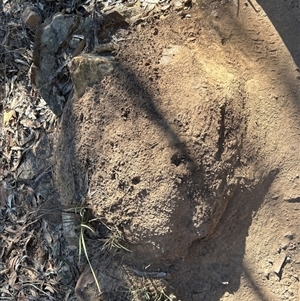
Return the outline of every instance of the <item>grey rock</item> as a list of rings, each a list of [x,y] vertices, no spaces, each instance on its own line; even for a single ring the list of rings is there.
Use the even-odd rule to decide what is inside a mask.
[[[52,111],[57,115],[61,115],[67,95],[63,95],[64,91],[62,91],[59,78],[64,72],[68,72],[66,68],[67,64],[63,55],[66,50],[73,35],[77,33],[87,34],[91,26],[91,21],[87,17],[86,19],[73,15],[66,15],[59,13],[44,22],[36,31],[33,58],[33,66],[31,67],[30,76],[32,82],[36,85],[39,90],[41,95],[47,103]]]
[[[164,49],[163,48],[162,56],[160,60],[160,65],[166,65],[171,62],[174,56],[180,51],[181,47],[176,45],[169,45],[169,46]]]

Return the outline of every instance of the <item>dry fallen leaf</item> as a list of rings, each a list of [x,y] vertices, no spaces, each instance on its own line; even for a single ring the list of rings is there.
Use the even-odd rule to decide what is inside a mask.
[[[9,286],[13,288],[15,287],[15,285],[17,278],[18,275],[17,274],[14,270],[10,275],[8,281]]]
[[[46,285],[44,289],[45,290],[46,290],[52,293],[53,295],[55,292],[55,291],[52,286],[48,285]]]
[[[42,222],[42,226],[44,237],[44,239],[48,242],[49,246],[52,242],[52,237],[50,233],[49,234],[48,226],[47,222],[43,219]]]
[[[2,183],[0,183],[0,207],[4,207],[6,205],[8,196],[7,190],[6,192],[4,185],[4,182]]]
[[[20,125],[21,123],[24,127],[31,128],[36,128],[40,127],[40,124],[37,122],[30,119],[24,119],[20,121]]]
[[[11,111],[4,112],[3,121],[5,126],[8,126],[10,122],[12,119],[17,117],[17,115],[15,111],[16,110],[9,110]]]
[[[25,293],[24,295],[23,291],[20,291],[17,298],[17,301],[28,301],[29,299],[25,297]]]

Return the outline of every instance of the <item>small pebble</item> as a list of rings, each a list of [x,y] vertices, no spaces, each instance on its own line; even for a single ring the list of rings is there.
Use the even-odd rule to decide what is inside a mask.
[[[282,250],[286,250],[288,248],[289,244],[290,243],[283,243],[281,247]]]
[[[24,10],[22,14],[22,20],[26,26],[30,29],[34,29],[35,27],[41,23],[41,17],[37,10],[28,6],[24,9]]]
[[[189,37],[188,39],[187,37],[187,42],[193,42],[197,39],[194,37]]]
[[[216,18],[219,16],[217,11],[215,10],[214,9],[211,13],[212,16]]]
[[[161,8],[162,11],[165,11],[169,9],[170,8],[170,4],[163,6]]]
[[[270,274],[270,272],[269,271],[265,271],[264,273],[264,277],[269,280]]]
[[[180,1],[176,1],[172,4],[174,5],[174,9],[177,11],[182,10],[184,7],[183,3],[179,0]]]
[[[293,240],[294,236],[292,233],[289,232],[285,234],[284,237],[288,238],[289,240]]]

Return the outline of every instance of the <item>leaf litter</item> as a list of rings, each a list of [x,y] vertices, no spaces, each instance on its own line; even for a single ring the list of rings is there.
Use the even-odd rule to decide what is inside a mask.
[[[0,4],[0,52],[1,62],[0,67],[4,76],[0,78],[1,99],[0,104],[0,300],[16,300],[20,301],[35,300],[73,300],[74,296],[73,290],[78,272],[74,264],[78,256],[72,247],[67,245],[63,236],[62,223],[51,224],[46,217],[46,212],[40,209],[46,200],[45,195],[41,192],[38,184],[51,170],[51,165],[36,171],[33,178],[24,176],[24,170],[22,166],[29,152],[32,152],[35,159],[40,160],[38,152],[43,147],[42,140],[45,135],[50,137],[56,126],[57,118],[49,109],[30,82],[28,74],[32,59],[33,42],[34,34],[22,24],[20,16],[25,6],[32,4],[27,2],[8,0]],[[56,7],[45,2],[43,13],[46,17],[51,15]]]

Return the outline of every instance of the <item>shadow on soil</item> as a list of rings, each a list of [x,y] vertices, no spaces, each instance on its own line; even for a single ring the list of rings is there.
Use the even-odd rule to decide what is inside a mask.
[[[231,117],[226,117],[226,105],[222,106],[221,113],[220,112],[219,103],[215,100],[214,104],[218,109],[210,111],[211,114],[216,114],[212,118],[220,119],[218,115],[223,115],[220,122],[220,137],[214,137],[217,146],[216,150],[216,154],[210,154],[212,158],[210,162],[206,162],[205,159],[199,158],[202,154],[198,153],[194,150],[191,156],[192,151],[188,147],[180,138],[178,133],[176,133],[156,105],[159,101],[157,98],[140,79],[130,67],[120,64],[115,75],[118,79],[118,90],[121,91],[123,87],[127,87],[127,96],[131,101],[136,109],[141,114],[146,114],[155,126],[159,126],[164,136],[168,138],[170,144],[175,150],[175,154],[170,159],[170,164],[183,165],[189,170],[189,175],[182,178],[182,182],[178,187],[178,193],[176,196],[176,208],[170,218],[169,224],[171,229],[168,234],[162,236],[156,235],[157,241],[174,242],[174,246],[170,245],[165,247],[165,259],[167,260],[176,256],[178,258],[186,249],[188,244],[200,237],[204,237],[212,226],[205,227],[206,222],[210,225],[211,221],[204,218],[203,227],[194,228],[193,223],[193,219],[197,216],[196,207],[201,202],[205,208],[211,207],[214,212],[213,220],[217,223],[218,219],[222,216],[227,206],[228,201],[232,196],[236,186],[227,183],[227,178],[233,176],[233,169],[239,165],[238,158],[240,154],[238,150],[235,156],[231,159],[230,165],[222,162],[221,158],[224,151],[225,137],[231,136],[236,134],[231,126],[225,127],[225,119]],[[156,262],[155,258],[160,256],[160,264],[165,261],[161,255],[150,255],[147,260],[153,264]],[[212,164],[214,160],[216,166],[211,167],[219,175],[210,177],[211,171],[206,165]],[[136,252],[133,256],[137,264],[137,258],[147,256],[147,251],[145,254]],[[217,176],[219,184],[218,189],[212,188],[214,182]],[[178,246],[177,241],[181,241],[183,245]],[[190,232],[187,236],[186,229]],[[143,265],[147,265],[145,259]],[[242,143],[240,140],[240,148]]]
[[[213,234],[208,238],[192,243],[187,254],[176,261],[162,262],[157,266],[163,271],[168,273],[168,284],[169,292],[174,294],[181,300],[203,301],[207,300],[218,301],[226,292],[233,293],[237,291],[240,285],[241,274],[253,282],[243,267],[243,259],[245,252],[245,242],[253,218],[263,202],[278,172],[272,171],[256,184],[248,183],[235,187],[235,191],[229,202],[226,211]],[[192,175],[187,181],[196,186],[200,186],[203,179],[203,174],[210,171],[204,169],[192,159],[186,146],[180,139],[157,108],[153,96],[130,68],[121,65],[118,69],[121,76],[121,85],[129,86],[128,93],[135,107],[142,111],[147,113],[183,155],[185,161],[190,163]],[[76,128],[70,99],[61,122],[61,132],[62,142],[59,148],[64,159],[66,155],[69,159],[61,164],[60,171],[66,186],[78,196],[83,195],[86,189],[83,175],[87,172],[82,167],[82,163],[76,161],[76,147],[75,142]],[[291,9],[288,3],[279,1],[271,2],[262,0],[258,0],[278,31],[294,59],[295,63],[299,66],[300,62],[297,14],[298,8]],[[124,300],[124,294],[120,295],[115,291],[107,294],[107,300]],[[257,295],[262,301],[269,301],[259,287],[253,285]],[[109,270],[105,272],[101,271],[103,277],[99,281],[104,290],[107,283],[105,274],[109,274]],[[118,278],[118,286],[122,281],[121,273],[116,273],[114,278]],[[132,269],[137,268],[131,258],[128,262],[129,268],[131,259]],[[189,207],[189,215],[191,220],[193,214],[193,209]],[[144,267],[150,262],[145,259]],[[123,263],[127,263],[125,255]],[[115,270],[116,265],[110,263]],[[222,177],[226,177],[226,172],[223,173]],[[116,260],[120,259],[119,255]]]
[[[257,299],[261,301],[271,301],[273,300],[272,296],[271,298],[266,296],[265,295],[260,286],[258,285],[257,284],[255,280],[252,276],[248,268],[249,267],[244,266],[243,269],[243,274],[249,284],[252,288],[254,295],[256,295]]]
[[[258,211],[277,173],[273,171],[251,189],[247,189],[247,185],[236,185],[234,194],[230,198],[226,211],[213,234],[209,238],[194,242],[189,248],[187,254],[178,260],[170,261],[163,260],[155,266],[168,274],[167,286],[170,293],[174,293],[180,300],[207,300],[218,301],[225,292],[234,293],[239,288],[241,275],[243,271],[243,260],[245,249],[245,241],[248,234],[248,229],[252,222],[253,214]],[[180,139],[157,108],[153,97],[146,87],[129,68],[121,65],[118,69],[120,84],[127,87],[133,104],[138,110],[146,112],[184,156],[186,162],[190,163],[192,175],[187,181],[191,186],[202,187],[203,175],[210,171],[204,169],[192,159],[186,146]],[[65,109],[61,124],[61,134],[58,154],[62,160],[58,169],[64,187],[69,187],[65,190],[66,196],[60,196],[69,202],[80,199],[86,192],[87,188],[84,184],[86,171],[81,161],[77,163],[75,138],[77,129],[75,125],[79,121],[73,116],[72,100],[69,100]],[[140,268],[149,264],[149,260],[145,258],[144,262],[134,262],[134,256],[128,256],[119,254],[115,259],[118,264],[113,264],[110,257],[107,262],[101,260],[99,281],[101,288],[106,292],[103,300],[125,300],[124,292],[119,292],[118,287],[126,287],[128,282],[122,278],[121,273],[112,270],[122,262],[130,269]],[[194,214],[192,206],[193,195],[187,195],[185,191],[182,196],[188,202],[186,216],[191,219],[186,221],[192,227],[192,218]],[[225,169],[220,176],[225,181],[227,174]],[[91,300],[87,295],[81,294],[84,300]],[[100,261],[95,257],[97,251],[91,256]],[[233,162],[233,166],[237,166],[238,162]],[[177,232],[181,229],[173,229]],[[92,246],[87,249],[93,250]],[[262,294],[258,290],[258,295]],[[113,268],[109,269],[110,264]],[[115,285],[111,284],[115,281]]]
[[[189,250],[189,255],[179,264],[174,265],[175,272],[172,284],[176,288],[177,296],[185,300],[210,300],[217,301],[227,292],[232,294],[237,291],[240,285],[240,278],[242,274],[247,277],[243,264],[243,259],[245,251],[245,245],[249,228],[256,213],[259,209],[269,189],[277,174],[277,171],[273,171],[260,182],[250,190],[243,186],[239,186],[234,196],[230,202],[224,215],[219,223],[215,232],[212,236],[207,239],[194,243]],[[263,298],[263,293],[259,288],[254,286],[254,290],[258,296],[262,296],[261,300],[268,300]],[[182,292],[191,292],[191,295],[182,295]]]
[[[300,101],[296,91],[299,89],[299,70],[290,70],[292,64],[289,64],[289,58],[284,55],[276,55],[273,61],[268,44],[272,44],[277,37],[272,35],[272,39],[261,32],[261,42],[263,46],[268,52],[266,57],[256,50],[256,42],[251,35],[251,32],[241,17],[241,12],[237,18],[230,4],[223,9],[229,17],[225,23],[230,21],[230,29],[233,29],[232,34],[240,39],[239,43],[233,42],[233,46],[237,52],[241,52],[243,56],[248,57],[251,61],[255,61],[259,65],[263,66],[266,60],[270,63],[269,67],[265,68],[265,72],[272,78],[275,71],[276,75],[276,81],[275,86],[281,84],[284,88],[285,92],[289,93],[289,98],[300,110]],[[300,7],[296,5],[294,1],[280,1],[256,0],[264,10],[280,36],[292,57],[295,64],[295,69],[300,66],[300,35],[298,34],[299,28],[299,20]],[[214,28],[221,38],[228,35],[228,28],[224,27]],[[260,16],[256,12],[258,23]]]
[[[300,12],[300,6],[299,1],[286,1],[276,0],[272,1],[266,0],[257,0],[257,3],[262,7],[269,18],[273,24],[279,34],[293,58],[296,65],[300,68],[300,39],[299,30],[300,22],[299,18]]]

